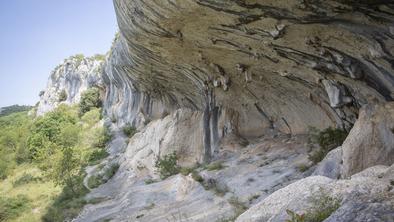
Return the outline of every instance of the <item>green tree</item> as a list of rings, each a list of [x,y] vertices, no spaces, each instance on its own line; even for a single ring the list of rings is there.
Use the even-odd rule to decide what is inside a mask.
[[[57,185],[66,186],[71,191],[73,195],[77,195],[79,191],[80,183],[82,176],[81,172],[81,168],[82,162],[80,158],[79,159],[76,151],[75,153],[75,148],[71,147],[68,147],[63,149],[54,156],[54,161],[53,168],[50,173],[50,176]]]
[[[98,88],[94,87],[94,88],[89,89],[82,93],[81,97],[80,106],[79,104],[80,110],[79,112],[80,116],[81,116],[88,112],[94,108],[98,108],[101,107],[102,103],[100,97],[100,92]]]
[[[77,114],[72,111],[68,106],[62,105],[55,110],[35,120],[32,126],[31,130],[31,134],[28,139],[28,145],[31,155],[35,159],[44,159],[48,156],[46,155],[50,155],[54,152],[54,148],[58,145],[62,145],[63,142],[65,142],[62,133],[62,129],[65,134],[64,129],[68,127],[77,123],[78,119]],[[44,155],[39,157],[38,154]],[[73,139],[67,138],[71,140]]]

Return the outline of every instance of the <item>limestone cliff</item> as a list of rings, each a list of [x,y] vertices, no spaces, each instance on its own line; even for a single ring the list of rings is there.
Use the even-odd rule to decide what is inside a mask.
[[[68,96],[66,103],[77,102],[81,92],[92,85],[100,85],[105,92],[103,113],[115,136],[107,148],[110,155],[102,164],[119,162],[119,170],[111,180],[92,191],[86,198],[94,203],[87,206],[75,221],[232,221],[248,208],[236,221],[283,221],[286,217],[286,210],[294,206],[294,210],[308,210],[310,204],[309,197],[315,195],[317,186],[332,195],[343,197],[342,205],[328,221],[351,221],[376,219],[374,212],[379,212],[385,218],[391,218],[394,207],[392,200],[393,167],[376,167],[364,169],[379,164],[393,165],[393,105],[368,106],[394,100],[394,4],[388,0],[363,1],[279,0],[114,0],[120,32],[103,67],[102,82],[96,73],[102,63],[87,59],[76,65],[74,60],[68,61],[52,74],[47,91],[43,94],[39,107],[39,113],[43,113],[59,103],[60,92],[64,90]],[[350,130],[358,118],[360,108],[367,104],[345,144],[331,153],[317,166],[312,166],[308,159],[307,139],[304,135],[311,126],[323,129],[331,126]],[[184,166],[214,162],[224,164],[220,169],[210,170],[201,166],[196,168],[203,182],[197,183],[191,175],[176,175],[160,182],[154,165],[157,159],[174,151],[178,153],[179,165]],[[139,132],[131,138],[125,138],[121,128],[127,124],[137,127]],[[103,164],[89,169],[88,177],[99,172]],[[369,138],[375,139],[373,153],[369,149]],[[360,140],[360,133],[366,125],[368,132],[364,132],[364,140]],[[362,208],[362,214],[357,215],[346,212],[357,212],[357,207]],[[363,202],[354,198],[363,193]],[[354,146],[362,142],[362,150]],[[376,210],[376,201],[383,210]],[[365,156],[377,154],[375,159]],[[336,180],[342,176],[350,180]]]
[[[102,71],[102,66],[104,62],[104,58],[102,56],[86,57],[86,58],[82,55],[76,55],[64,60],[64,62],[56,67],[49,77],[46,89],[40,93],[40,100],[37,109],[37,115],[41,115],[52,110],[61,103],[70,104],[74,104],[79,103],[82,92],[93,86],[102,87],[102,79],[101,75]]]
[[[321,129],[331,126],[349,129],[357,118],[359,108],[373,98],[381,101],[392,100],[394,91],[393,62],[394,26],[393,5],[383,0],[372,4],[360,3],[343,4],[337,1],[247,1],[184,0],[180,1],[115,0],[114,4],[118,19],[120,34],[115,44],[105,72],[106,92],[106,102],[105,109],[108,116],[115,118],[122,124],[129,122],[139,126],[154,119],[158,119],[180,108],[186,108],[202,113],[203,146],[207,160],[212,153],[218,151],[219,142],[228,138],[257,138],[274,129],[287,134],[305,133],[311,125]]]

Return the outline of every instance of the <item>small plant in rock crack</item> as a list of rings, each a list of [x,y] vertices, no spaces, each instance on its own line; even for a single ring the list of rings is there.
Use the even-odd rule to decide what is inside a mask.
[[[115,174],[119,168],[119,164],[113,164],[108,168],[103,171],[105,172],[100,173],[100,174],[89,177],[88,182],[88,187],[92,189],[95,188],[96,188],[102,184],[103,184],[109,181]]]
[[[290,217],[291,218],[285,221],[287,222],[322,222],[326,219],[340,207],[340,204],[341,200],[330,196],[326,193],[324,191],[320,190],[318,194],[311,198],[312,207],[303,214],[298,214],[295,212],[290,210],[286,210],[287,213]]]
[[[176,152],[173,152],[173,153],[165,155],[164,157],[160,158],[157,160],[155,165],[159,174],[161,178],[161,179],[165,179],[180,172],[180,168],[177,163],[178,159]]]
[[[249,208],[236,197],[235,196],[231,197],[228,201],[235,209],[235,218],[236,218],[248,209]]]
[[[64,90],[62,90],[59,95],[58,102],[63,102],[67,100],[68,96],[66,91]]]
[[[129,124],[123,127],[123,132],[126,136],[130,138],[134,136],[137,132],[137,129],[131,125]]]
[[[203,167],[205,169],[209,171],[213,171],[220,170],[226,167],[224,166],[222,161],[217,161],[212,163],[211,163]]]
[[[284,222],[305,222],[305,215],[303,214],[298,214],[293,211],[289,210],[286,210],[286,212],[290,218],[291,219],[288,219]]]

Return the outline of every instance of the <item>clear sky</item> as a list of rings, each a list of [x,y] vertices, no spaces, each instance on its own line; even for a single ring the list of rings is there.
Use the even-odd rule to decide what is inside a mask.
[[[82,53],[88,56],[100,53],[106,53],[109,49],[117,29],[116,19],[112,0],[0,0],[0,107],[16,104],[34,104],[39,100],[38,93],[45,88],[47,80],[54,67],[66,58],[77,53]]]

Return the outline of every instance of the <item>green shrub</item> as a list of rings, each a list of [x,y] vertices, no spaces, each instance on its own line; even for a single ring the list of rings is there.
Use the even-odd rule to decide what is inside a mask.
[[[204,182],[204,178],[196,171],[193,171],[191,175],[194,180],[200,183],[203,183]]]
[[[89,177],[88,181],[88,185],[90,189],[96,188],[102,184],[106,183],[109,180],[114,176],[119,168],[119,164],[112,164],[109,168],[105,169],[105,170],[103,173]]]
[[[136,128],[130,125],[125,125],[127,126],[123,127],[123,132],[127,137],[132,138],[130,137],[134,136],[135,132],[136,134],[137,132]]]
[[[82,93],[81,98],[80,105],[79,103],[80,111],[79,110],[80,116],[81,116],[88,112],[94,108],[99,108],[102,106],[102,102],[100,98],[100,91],[98,88],[94,87],[95,88],[91,88]]]
[[[104,174],[107,180],[111,179],[116,173],[118,170],[120,166],[118,165],[120,164],[112,164],[105,172]]]
[[[13,198],[7,198],[0,196],[0,221],[8,221],[17,217],[26,210],[28,209],[29,204],[29,200],[26,196],[22,195],[18,195],[17,197]]]
[[[311,144],[315,144],[316,142],[319,146],[319,149],[313,152],[309,157],[309,158],[312,162],[316,164],[317,163],[324,159],[325,156],[332,150],[342,145],[348,134],[349,133],[345,131],[340,129],[335,129],[330,127],[320,132],[314,132],[310,135],[309,142]]]
[[[105,55],[100,54],[96,54],[92,57],[94,60],[103,61],[105,60]]]
[[[82,62],[85,58],[86,57],[82,54],[78,54],[71,56],[68,58],[76,61],[76,67],[80,66]]]
[[[99,139],[98,137],[97,141],[92,145],[99,148],[105,148],[108,143],[112,140],[113,136],[109,128],[108,127],[104,127],[100,134]]]
[[[0,180],[6,179],[11,173],[15,165],[15,163],[12,157],[12,154],[6,152],[8,151],[5,150],[0,150]]]
[[[41,177],[36,177],[30,174],[24,173],[23,175],[13,182],[13,186],[16,187],[31,183],[35,183],[43,181]]]
[[[177,163],[178,158],[176,152],[173,152],[173,153],[165,155],[163,158],[159,158],[156,162],[155,166],[157,167],[159,173],[161,178],[164,179],[165,179],[171,176],[179,173],[180,169]]]
[[[98,148],[94,150],[93,150],[89,156],[89,165],[94,165],[98,163],[100,161],[109,156],[108,152],[103,148]]]
[[[63,89],[60,93],[59,95],[58,102],[61,102],[66,101],[68,97],[67,92]]]
[[[88,178],[87,184],[90,189],[93,189],[98,187],[103,183],[102,181],[102,177],[97,175],[93,175]]]

